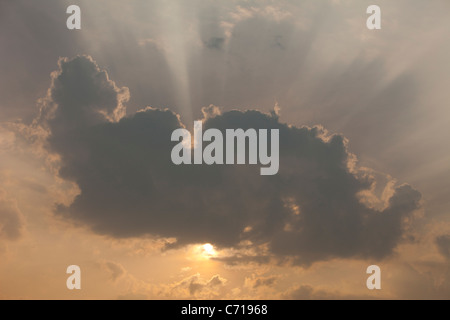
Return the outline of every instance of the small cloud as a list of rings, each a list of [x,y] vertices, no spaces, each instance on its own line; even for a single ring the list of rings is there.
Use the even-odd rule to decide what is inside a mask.
[[[204,44],[207,48],[211,49],[215,49],[220,50],[222,49],[225,42],[225,38],[221,37],[211,37],[210,39],[204,42]]]
[[[112,281],[115,281],[122,277],[127,273],[124,267],[120,264],[114,262],[108,261],[106,261],[102,263],[103,270],[104,269],[109,274]]]
[[[211,298],[219,296],[219,290],[226,284],[227,280],[219,275],[214,275],[208,280],[204,279],[197,273],[176,283],[171,285],[169,291],[171,296],[175,296],[178,297],[183,296],[190,297],[194,296],[198,298]]]
[[[18,240],[23,233],[25,223],[25,219],[18,207],[17,202],[13,199],[7,196],[6,192],[0,189],[0,239],[11,240]]]
[[[270,287],[274,286],[278,278],[278,276],[274,276],[258,277],[253,274],[251,278],[245,278],[245,286],[251,288],[256,289],[260,287]]]
[[[447,259],[450,259],[450,235],[441,235],[443,236],[438,236],[435,241],[436,244],[440,253]]]
[[[145,38],[143,39],[138,40],[138,45],[141,47],[148,47],[156,49],[160,51],[164,51],[164,47],[163,42],[160,41],[156,39],[150,38]]]

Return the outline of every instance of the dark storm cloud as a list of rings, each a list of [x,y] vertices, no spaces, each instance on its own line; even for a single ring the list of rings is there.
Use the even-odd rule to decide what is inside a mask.
[[[257,111],[231,111],[220,114],[213,107],[204,109],[204,128],[230,129],[235,128],[280,129],[280,172],[273,176],[259,176],[259,166],[174,166],[170,157],[172,147],[176,144],[170,140],[172,131],[183,126],[178,115],[170,111],[149,108],[125,117],[123,104],[128,98],[128,89],[118,88],[89,57],[80,56],[71,60],[61,59],[59,72],[52,74],[52,85],[42,108],[39,122],[50,132],[45,145],[48,150],[59,155],[61,160],[60,176],[77,184],[81,191],[70,206],[57,205],[57,213],[71,220],[85,223],[98,233],[119,237],[133,237],[147,234],[177,238],[177,245],[209,242],[221,247],[233,247],[246,240],[256,245],[266,245],[271,255],[280,258],[292,258],[295,263],[306,264],[335,257],[356,257],[380,259],[390,254],[404,234],[403,220],[418,208],[421,194],[406,184],[396,187],[385,208],[381,210],[370,209],[359,200],[360,191],[371,189],[374,180],[366,170],[356,169],[354,156],[348,152],[346,139],[340,135],[330,135],[321,127],[297,127],[280,123],[276,113],[267,114]]]

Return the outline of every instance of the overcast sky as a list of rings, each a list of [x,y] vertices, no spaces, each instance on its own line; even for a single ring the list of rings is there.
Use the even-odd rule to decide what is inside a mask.
[[[280,298],[284,299],[363,298],[450,298],[450,203],[449,199],[450,77],[450,2],[443,0],[362,1],[358,0],[302,1],[86,1],[0,1],[0,221],[0,298]],[[276,176],[264,177],[252,166],[174,166],[170,161],[171,131],[182,126],[192,129],[194,120],[204,120],[204,128],[280,129],[280,170]],[[83,272],[83,289],[78,292],[66,290],[66,269],[69,264],[78,264]],[[365,269],[373,263],[382,268],[382,291],[367,290]],[[366,8],[373,3],[381,6],[382,30],[366,29]],[[81,30],[66,29],[66,8],[73,3],[81,7]]]

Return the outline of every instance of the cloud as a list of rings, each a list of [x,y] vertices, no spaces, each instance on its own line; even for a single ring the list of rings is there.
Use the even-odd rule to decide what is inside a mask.
[[[167,283],[155,283],[140,279],[125,269],[120,263],[109,261],[101,261],[100,265],[102,269],[115,284],[119,291],[124,290],[116,298],[120,300],[166,299],[190,299],[194,298],[201,299],[216,299],[226,293],[225,288],[228,280],[218,274],[213,275],[208,279],[198,273],[185,277],[178,281],[174,281]]]
[[[8,130],[2,125],[0,125],[0,152],[7,152],[12,148],[14,147],[15,140],[15,136],[13,132]]]
[[[287,293],[284,296],[285,299],[298,300],[305,300],[312,299],[314,290],[312,286],[306,285],[301,285],[297,287],[292,289]]]
[[[58,203],[56,212],[59,216],[88,225],[95,232],[120,238],[150,235],[177,239],[178,246],[196,243],[212,243],[220,248],[235,247],[244,240],[256,246],[266,245],[269,254],[279,259],[303,265],[336,257],[381,259],[391,254],[405,233],[405,222],[419,206],[420,193],[408,185],[395,186],[383,209],[374,209],[364,204],[360,195],[370,191],[376,182],[370,170],[358,167],[355,156],[348,151],[348,142],[342,135],[330,134],[322,127],[297,127],[282,123],[275,112],[268,114],[256,110],[219,112],[216,107],[204,108],[204,128],[230,129],[235,128],[280,129],[280,172],[274,176],[259,176],[259,166],[194,166],[175,166],[170,159],[171,150],[175,143],[170,140],[172,131],[184,126],[179,116],[170,110],[147,108],[131,115],[126,115],[124,104],[129,98],[128,88],[118,88],[90,57],[80,56],[73,59],[60,59],[58,71],[52,74],[52,83],[48,95],[43,101],[38,123],[48,131],[46,149],[60,158],[60,176],[77,184],[81,192],[68,207]]]
[[[276,282],[278,278],[278,276],[274,276],[258,277],[253,274],[251,278],[245,278],[245,286],[250,288],[255,289],[262,287],[272,287]]]
[[[206,41],[204,42],[205,46],[210,49],[215,49],[219,50],[222,49],[225,41],[225,38],[221,37],[213,37]]]
[[[448,262],[442,263],[422,263],[413,264],[405,263],[399,265],[399,268],[389,275],[389,285],[393,287],[393,290],[397,297],[404,299],[422,299],[433,300],[437,299],[442,300],[446,300],[450,299],[450,269]]]
[[[16,240],[20,238],[23,232],[25,220],[22,214],[19,209],[15,200],[8,197],[4,191],[0,188],[0,239],[12,240]]]
[[[441,235],[443,236],[438,236],[435,241],[439,251],[445,258],[450,259],[450,235]]]
[[[179,282],[172,285],[170,290],[172,295],[176,293],[174,296],[186,296],[186,292],[190,296],[200,296],[205,297],[218,296],[218,289],[224,286],[227,280],[219,275],[212,276],[209,280],[205,280],[200,277],[200,274],[195,274]]]
[[[102,267],[107,271],[113,281],[115,281],[127,274],[127,273],[124,267],[121,265],[117,263],[109,261],[106,261],[102,263]]]
[[[315,288],[310,285],[307,284],[303,285],[299,285],[289,289],[285,292],[281,294],[281,299],[292,300],[346,300],[369,299],[373,299],[373,297],[362,295],[357,296],[351,294],[347,294],[337,291],[330,291],[322,289]]]

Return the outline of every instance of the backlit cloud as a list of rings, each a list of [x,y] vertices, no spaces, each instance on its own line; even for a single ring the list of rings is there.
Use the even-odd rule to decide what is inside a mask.
[[[210,243],[222,248],[236,246],[244,240],[255,245],[266,245],[270,254],[277,258],[301,264],[338,257],[355,257],[380,259],[391,254],[405,233],[406,221],[419,206],[420,193],[408,185],[395,186],[383,209],[370,208],[361,199],[361,195],[370,191],[376,182],[369,169],[358,167],[355,156],[348,151],[348,141],[341,135],[331,134],[321,127],[298,127],[280,122],[276,111],[268,114],[256,110],[219,112],[216,107],[204,108],[203,128],[232,129],[280,129],[280,172],[274,176],[260,176],[256,166],[175,166],[169,157],[174,144],[170,138],[173,130],[185,126],[179,116],[172,111],[148,108],[126,116],[124,104],[129,98],[128,89],[117,87],[90,57],[79,56],[73,59],[60,59],[58,71],[52,74],[52,83],[37,122],[48,131],[46,149],[60,157],[60,176],[79,185],[80,193],[69,206],[59,204],[55,213],[68,219],[86,224],[98,233],[119,237],[132,237],[150,235],[177,239],[176,245]]]

